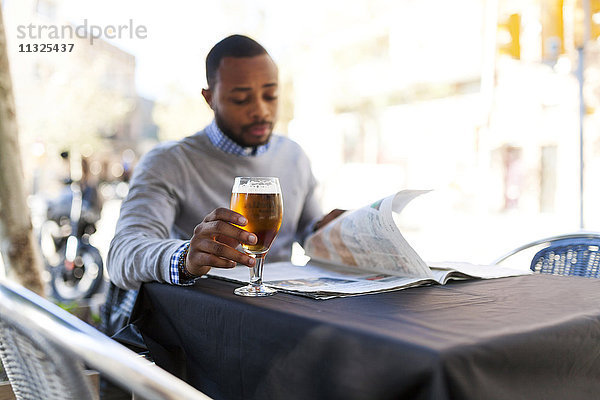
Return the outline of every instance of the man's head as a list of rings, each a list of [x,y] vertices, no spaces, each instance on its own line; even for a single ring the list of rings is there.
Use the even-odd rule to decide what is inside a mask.
[[[232,35],[217,43],[209,53],[206,60],[207,89],[203,89],[202,94],[215,114],[215,118],[218,126],[229,138],[242,146],[247,147],[264,144],[269,140],[277,116],[278,96],[278,73],[276,65],[263,47],[255,41],[247,37],[239,35]]]

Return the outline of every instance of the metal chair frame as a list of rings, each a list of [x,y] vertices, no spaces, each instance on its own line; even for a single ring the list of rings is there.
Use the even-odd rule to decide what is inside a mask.
[[[15,395],[19,399],[98,399],[98,394],[93,392],[84,372],[84,365],[88,366],[140,398],[163,400],[187,399],[204,400],[210,398],[123,346],[54,304],[15,283],[5,280],[0,282],[0,355]]]

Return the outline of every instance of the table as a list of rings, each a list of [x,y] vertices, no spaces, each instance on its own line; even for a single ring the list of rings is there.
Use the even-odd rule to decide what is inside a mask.
[[[237,284],[210,278],[199,280],[194,286],[182,287],[153,283],[142,285],[132,318],[142,334],[157,364],[214,398],[222,399],[587,399],[600,397],[600,280],[548,275],[531,275],[510,278],[453,282],[443,286],[430,286],[365,296],[320,300],[280,293],[268,298],[242,298],[232,293]]]

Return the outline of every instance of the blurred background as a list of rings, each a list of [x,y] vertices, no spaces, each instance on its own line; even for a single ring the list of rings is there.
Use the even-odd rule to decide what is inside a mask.
[[[43,223],[45,204],[58,195],[69,172],[97,186],[102,202],[102,214],[91,240],[105,256],[117,219],[120,202],[127,192],[127,181],[141,156],[160,141],[174,140],[193,134],[211,121],[213,115],[200,96],[205,83],[204,58],[213,45],[228,34],[243,33],[255,38],[269,51],[280,67],[280,116],[276,131],[299,142],[309,155],[321,186],[320,197],[324,208],[356,208],[402,189],[434,189],[411,203],[401,215],[402,231],[425,260],[488,263],[525,242],[560,233],[600,229],[600,190],[595,184],[600,177],[600,0],[365,0],[339,1],[223,0],[219,1],[2,0],[25,172],[34,225]],[[83,25],[144,27],[145,38],[125,33],[119,38],[61,38],[36,38],[38,26],[78,27]],[[73,52],[45,53],[22,51],[25,44],[42,43],[74,43]],[[59,156],[68,149],[69,160]]]

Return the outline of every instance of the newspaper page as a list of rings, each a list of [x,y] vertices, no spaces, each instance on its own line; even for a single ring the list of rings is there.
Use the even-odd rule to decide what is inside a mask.
[[[264,283],[271,287],[281,291],[318,299],[326,299],[377,293],[433,284],[445,284],[448,280],[477,278],[488,279],[529,274],[531,271],[516,270],[497,266],[487,266],[464,263],[440,263],[432,264],[431,277],[425,278],[404,277],[332,265],[326,265],[311,261],[306,266],[298,266],[288,262],[267,263],[264,268]],[[249,282],[249,269],[245,266],[238,266],[232,269],[222,269],[214,268],[210,271],[209,276],[245,284]]]
[[[430,262],[428,264],[431,269],[436,281],[444,285],[450,279],[470,279],[474,278],[485,279],[493,279],[514,276],[529,275],[534,273],[529,269],[516,269],[508,267],[504,267],[497,265],[483,265],[464,262],[449,262]]]
[[[522,275],[532,272],[493,266],[485,266],[459,262],[426,264],[403,237],[393,218],[393,213],[399,213],[411,200],[428,191],[416,190],[404,190],[357,210],[345,213],[308,238],[305,244],[306,254],[312,258],[305,266],[294,265],[290,262],[267,263],[264,268],[263,279],[264,283],[281,291],[321,299],[376,293],[432,284],[445,284],[449,279],[495,278]],[[207,275],[244,284],[249,281],[249,271],[247,266],[238,266],[232,269],[213,268]]]
[[[263,282],[267,285],[281,291],[319,299],[325,299],[350,296],[388,291],[429,284],[436,284],[435,280],[428,278],[410,278],[383,274],[356,269],[347,269],[343,267],[310,262],[304,266],[298,266],[289,262],[265,263],[263,275]],[[214,268],[209,272],[209,276],[246,284],[249,280],[249,269],[245,266],[238,266],[232,269],[220,269]]]
[[[404,238],[393,218],[393,213],[399,213],[411,200],[428,191],[422,190],[404,190],[376,202],[370,205],[351,212],[347,212],[318,231],[307,239],[304,248],[311,260],[353,268],[365,269],[385,274],[407,277],[431,278],[431,271],[425,263]]]

